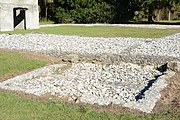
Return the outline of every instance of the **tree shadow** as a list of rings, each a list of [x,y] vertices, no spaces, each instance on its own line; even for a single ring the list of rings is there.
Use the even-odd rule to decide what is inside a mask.
[[[164,75],[164,73],[167,69],[167,64],[165,64],[161,66],[156,69],[162,73],[163,74],[154,76],[154,79],[150,80],[147,84],[135,97],[136,101],[137,101],[145,97],[145,93],[148,89],[149,91],[150,86],[151,88],[153,84],[157,81],[160,76]]]

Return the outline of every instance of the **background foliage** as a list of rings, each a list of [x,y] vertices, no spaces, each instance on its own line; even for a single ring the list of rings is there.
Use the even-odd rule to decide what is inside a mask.
[[[115,23],[126,22],[130,20],[140,20],[147,19],[149,23],[150,22],[157,21],[165,19],[171,20],[174,19],[180,19],[180,7],[179,9],[180,0],[53,0],[39,0],[39,4],[41,9],[41,13],[40,15],[42,19],[47,18],[55,22],[56,23]]]

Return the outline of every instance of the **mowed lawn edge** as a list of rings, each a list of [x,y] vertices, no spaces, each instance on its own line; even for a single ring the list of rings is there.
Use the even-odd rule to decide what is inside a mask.
[[[0,90],[0,119],[5,120],[57,120],[170,120],[174,119],[175,120],[179,120],[180,112],[180,110],[166,110],[162,112],[158,113],[146,114],[138,114],[127,112],[114,112],[116,113],[110,112],[103,112],[102,110],[98,111],[98,110],[94,111],[89,105],[75,105],[61,101],[44,99],[39,99],[35,97],[31,97],[28,95],[23,95],[19,92],[18,94],[14,92]]]
[[[61,26],[57,27],[51,27],[43,28],[32,30],[18,30],[7,32],[0,32],[2,34],[16,34],[35,33],[41,33],[52,34],[71,35],[76,35],[86,37],[123,37],[140,38],[159,38],[171,35],[176,33],[180,33],[180,28],[172,29],[173,28],[164,29],[146,28],[141,28],[123,27],[118,27],[96,26],[91,27],[87,26]]]

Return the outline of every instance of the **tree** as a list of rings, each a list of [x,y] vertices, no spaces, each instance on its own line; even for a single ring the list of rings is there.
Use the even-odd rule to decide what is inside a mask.
[[[163,9],[164,8],[168,8],[170,12],[171,10],[171,8],[176,5],[180,3],[180,1],[178,0],[143,0],[141,1],[142,9],[149,11],[148,12],[148,22],[153,22],[153,14],[155,10]]]
[[[106,0],[107,3],[111,4],[114,8],[114,15],[115,13],[113,20],[113,22],[117,23],[125,21],[128,21],[133,18],[135,14],[134,13],[140,9],[141,1],[139,0]]]
[[[144,0],[146,1],[142,1],[142,8],[143,10],[148,12],[148,22],[153,22],[153,12],[157,9],[159,9],[161,4],[160,1],[161,0]]]
[[[94,23],[111,23],[112,20],[114,16],[114,10],[112,5],[108,3],[103,0],[57,0],[56,7],[54,10],[54,14],[55,13],[53,21],[54,21],[57,23]]]
[[[180,3],[180,0],[54,0],[54,4],[52,4],[48,7],[49,9],[47,10],[51,11],[51,17],[48,18],[50,18],[57,23],[118,23],[131,20],[135,16],[135,12],[138,11],[145,11],[146,14],[147,12],[148,18],[148,22],[153,22],[153,18],[155,15],[155,11],[158,11],[162,9],[167,9],[171,12],[173,11],[173,7]],[[45,3],[46,9],[48,4],[46,4]],[[46,0],[41,0],[44,1],[48,1]]]
[[[54,0],[38,0],[38,3],[40,7],[40,18],[43,19],[47,19],[47,21],[50,14],[47,13],[49,13],[49,9],[52,9],[52,5],[54,2]]]

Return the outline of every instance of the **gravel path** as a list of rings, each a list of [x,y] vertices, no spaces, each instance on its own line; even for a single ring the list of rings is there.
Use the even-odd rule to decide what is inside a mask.
[[[64,53],[69,54],[75,53],[83,56],[87,56],[87,58],[109,61],[112,63],[115,62],[119,63],[121,61],[133,63],[141,63],[149,64],[153,63],[162,64],[168,61],[176,60],[180,60],[180,32],[171,36],[163,38],[150,39],[136,38],[123,38],[119,37],[115,38],[91,37],[67,36],[60,35],[44,34],[30,34],[18,35],[14,35],[0,34],[0,48],[4,48],[11,49],[31,51],[43,53],[58,56]]]
[[[151,24],[147,25],[149,24],[47,24],[45,25],[40,25],[41,28],[46,27],[50,27],[65,26],[106,26],[115,27],[113,26],[118,27],[128,27],[143,28],[155,28],[160,29],[175,28],[180,28],[180,25],[163,25]]]

